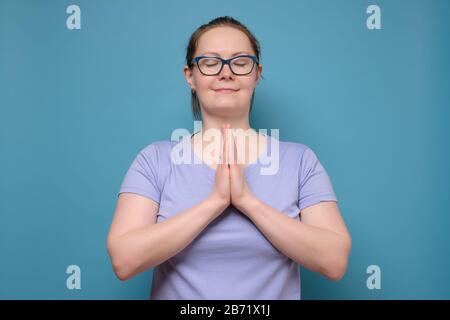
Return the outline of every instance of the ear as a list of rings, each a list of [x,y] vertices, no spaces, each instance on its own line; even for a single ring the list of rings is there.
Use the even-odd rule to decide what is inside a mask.
[[[185,65],[183,70],[184,74],[184,76],[187,82],[191,89],[196,89],[193,79],[193,73],[191,69],[186,65]]]
[[[261,77],[263,67],[262,64],[259,64],[257,70],[257,74],[256,85],[258,85]]]

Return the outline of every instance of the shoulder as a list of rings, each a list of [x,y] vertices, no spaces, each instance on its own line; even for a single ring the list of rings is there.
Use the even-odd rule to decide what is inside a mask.
[[[170,153],[171,150],[176,141],[164,140],[159,140],[151,143],[141,149],[139,153],[141,154],[145,157],[152,157],[158,159],[163,158]]]
[[[158,140],[153,142],[152,142],[141,149],[138,154],[137,159],[142,165],[145,168],[146,172],[151,172],[156,179],[161,191],[168,176],[170,175],[171,167],[170,163],[171,163],[170,155],[171,151],[173,145],[177,143],[176,141],[164,140]]]
[[[159,140],[150,143],[140,149],[135,159],[138,164],[147,171],[152,171],[156,174],[158,174],[162,171],[167,171],[163,168],[168,165],[170,160],[170,149],[171,141]]]
[[[305,152],[309,152],[313,150],[307,145],[303,143],[291,141],[285,141],[279,140],[275,138],[271,138],[273,142],[278,142],[279,146],[279,150],[280,154],[294,158],[299,159],[301,159],[305,154]]]
[[[301,171],[316,167],[319,162],[319,159],[315,151],[308,145],[304,143],[291,141],[279,141],[279,151],[280,159],[291,164],[296,166]]]
[[[302,154],[305,150],[309,148],[309,146],[305,144],[299,142],[287,141],[280,141],[280,146],[283,146],[284,149],[288,151],[297,153],[298,154]]]

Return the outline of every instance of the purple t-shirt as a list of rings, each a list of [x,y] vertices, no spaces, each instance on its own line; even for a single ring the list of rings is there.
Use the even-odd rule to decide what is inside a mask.
[[[154,268],[150,299],[209,299],[213,300],[232,299],[247,300],[290,299],[297,300],[301,298],[299,265],[279,251],[244,214],[231,205],[213,221],[185,248],[177,254]],[[190,134],[177,141],[155,141],[140,151],[127,171],[119,192],[131,192],[147,197],[159,203],[159,210],[157,214],[157,223],[174,216],[206,199],[212,190],[215,179],[215,170],[199,160],[192,150]],[[261,169],[268,164],[259,160],[243,168],[248,186],[258,199],[282,212],[293,219],[300,219],[299,212],[305,208],[323,201],[338,201],[327,173],[315,154],[308,146],[300,143],[281,141],[267,134],[267,154],[271,154],[274,145],[278,145],[279,159],[278,170],[273,174],[262,174]],[[186,147],[193,161],[189,164],[178,164],[171,160],[171,152],[174,147]]]

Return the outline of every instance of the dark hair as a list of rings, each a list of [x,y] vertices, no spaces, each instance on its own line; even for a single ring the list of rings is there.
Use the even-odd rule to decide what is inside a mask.
[[[195,51],[196,51],[199,39],[205,32],[216,27],[223,26],[228,26],[233,27],[245,33],[249,39],[252,47],[259,63],[260,59],[260,45],[258,41],[248,28],[233,18],[229,16],[224,16],[213,19],[206,24],[201,25],[191,36],[188,43],[186,50],[186,63],[189,68],[193,67],[192,59],[193,60]],[[201,120],[201,111],[199,101],[196,93],[193,88],[191,91],[191,100],[192,112],[195,120]],[[250,105],[250,113],[253,105],[254,96],[255,92],[253,92]]]

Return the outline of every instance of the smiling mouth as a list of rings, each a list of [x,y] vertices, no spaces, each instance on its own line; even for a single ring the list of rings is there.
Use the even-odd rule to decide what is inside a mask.
[[[217,90],[214,90],[215,92],[220,93],[233,93],[238,91],[239,90],[227,89],[221,89]]]

